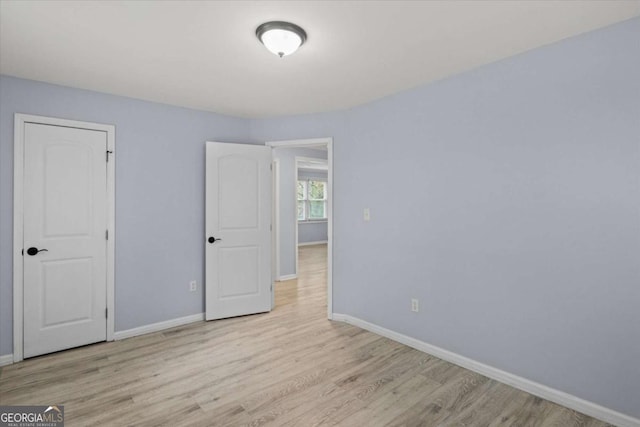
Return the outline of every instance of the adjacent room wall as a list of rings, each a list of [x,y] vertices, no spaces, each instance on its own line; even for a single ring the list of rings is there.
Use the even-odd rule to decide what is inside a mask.
[[[206,140],[244,142],[248,139],[248,122],[242,119],[137,100],[2,76],[0,81],[0,247],[2,254],[0,261],[0,355],[13,353],[12,301],[13,131],[14,113],[25,113],[116,125],[116,226],[115,329],[119,331],[203,312],[204,243],[204,148]],[[198,292],[189,292],[189,280],[197,280]]]
[[[384,327],[621,412],[640,417],[640,215],[640,18],[588,33],[345,112],[251,121],[252,137],[270,140],[330,136],[334,137],[334,310]],[[410,298],[420,299],[420,313],[410,312]],[[371,208],[371,222],[362,221],[364,207]]]
[[[279,210],[280,216],[278,233],[280,250],[279,257],[279,277],[290,276],[296,274],[295,256],[297,248],[295,237],[296,211],[296,184],[295,157],[303,157],[327,159],[327,152],[319,150],[307,148],[285,148],[281,147],[274,150],[274,158],[278,160],[279,166]]]

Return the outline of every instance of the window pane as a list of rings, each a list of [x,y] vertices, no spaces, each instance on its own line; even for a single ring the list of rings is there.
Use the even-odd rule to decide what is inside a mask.
[[[297,181],[297,199],[300,200],[304,200],[305,198],[306,188],[307,182],[305,181],[299,181],[301,180]]]
[[[326,200],[326,183],[322,181],[309,181],[309,199],[314,200]]]
[[[305,202],[303,201],[298,201],[297,204],[297,219],[300,220],[305,220]]]
[[[309,219],[326,219],[326,201],[309,201],[310,206]]]

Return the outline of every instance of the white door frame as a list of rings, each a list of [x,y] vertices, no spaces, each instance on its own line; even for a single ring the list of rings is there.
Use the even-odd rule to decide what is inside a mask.
[[[279,205],[280,193],[279,187],[280,183],[280,163],[279,159],[273,158],[273,150],[272,153],[272,180],[273,184],[272,193],[273,202],[272,217],[272,282],[275,283],[280,277],[279,253],[280,249],[280,240],[277,231],[280,227],[280,209]],[[272,303],[272,309],[275,305],[275,298]]]
[[[23,360],[23,309],[24,305],[23,296],[23,241],[24,225],[23,221],[24,179],[24,128],[27,123],[31,123],[99,131],[105,132],[107,136],[107,150],[111,152],[108,158],[107,169],[107,226],[108,234],[106,260],[107,273],[106,288],[107,293],[106,297],[108,314],[107,319],[107,341],[114,341],[114,293],[115,217],[115,155],[115,126],[102,124],[16,113],[14,119],[14,178],[13,249],[13,363]]]
[[[327,316],[329,320],[333,319],[333,305],[332,301],[333,287],[333,189],[333,137],[294,140],[274,141],[269,141],[264,144],[273,148],[296,148],[312,147],[326,144],[327,150],[328,173],[327,176],[328,200],[328,224],[327,283]],[[279,215],[276,215],[274,233],[276,243],[276,247],[279,247],[278,230],[278,221]],[[276,210],[278,208],[280,200],[276,199]],[[278,257],[277,261],[279,264],[279,254],[275,252],[274,256]],[[274,193],[277,197],[280,194]]]

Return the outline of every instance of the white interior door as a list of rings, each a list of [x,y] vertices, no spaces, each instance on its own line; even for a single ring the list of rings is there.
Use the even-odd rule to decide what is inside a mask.
[[[106,164],[107,132],[41,124],[27,123],[24,129],[24,229],[23,280],[24,356],[29,357],[105,340],[107,327],[106,319],[107,193],[107,168]]]
[[[206,151],[206,319],[210,320],[271,311],[271,306],[271,202],[271,151],[270,147],[242,144],[207,142]]]

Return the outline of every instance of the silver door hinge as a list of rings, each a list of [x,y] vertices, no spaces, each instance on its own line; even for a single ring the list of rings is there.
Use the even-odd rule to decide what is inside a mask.
[[[114,151],[107,150],[106,153],[106,160],[108,163],[109,159],[109,154],[112,154],[113,152]]]
[[[105,239],[108,240],[108,236],[109,234],[107,229],[105,232]]]
[[[109,319],[108,318],[108,308],[105,308],[105,318]]]
[[[270,164],[270,170],[273,170],[273,164]]]

